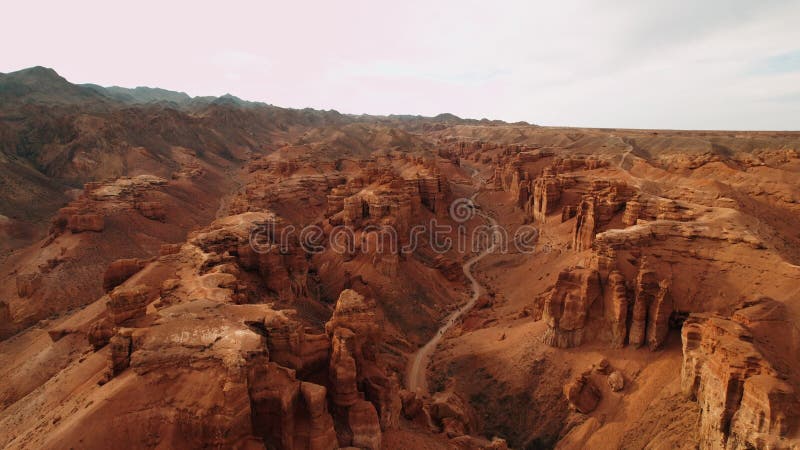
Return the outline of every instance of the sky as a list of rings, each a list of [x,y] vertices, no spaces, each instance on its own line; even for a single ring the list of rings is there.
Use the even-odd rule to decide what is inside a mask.
[[[448,111],[461,117],[525,121],[541,125],[640,128],[800,130],[800,1],[743,0],[491,1],[351,1],[140,1],[134,2],[29,0],[4,3],[0,42],[0,73],[38,65],[50,67],[72,82],[131,87],[154,86],[200,95],[232,94],[242,98],[286,107],[331,109],[346,113],[434,115]]]

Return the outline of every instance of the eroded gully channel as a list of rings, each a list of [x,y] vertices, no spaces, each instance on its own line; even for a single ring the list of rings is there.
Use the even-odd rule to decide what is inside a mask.
[[[448,315],[444,322],[429,341],[417,351],[409,362],[407,371],[406,384],[408,389],[413,392],[420,390],[425,394],[429,393],[427,382],[427,367],[439,343],[451,327],[456,324],[459,319],[473,308],[476,302],[485,289],[475,278],[472,273],[472,266],[494,250],[497,236],[494,228],[497,224],[496,220],[482,211],[474,201],[483,186],[483,182],[478,176],[478,169],[473,169],[472,177],[476,182],[476,190],[470,198],[475,205],[473,209],[477,215],[488,221],[493,231],[493,238],[490,245],[475,256],[471,258],[462,265],[462,271],[471,284],[472,294],[468,302],[460,308]]]

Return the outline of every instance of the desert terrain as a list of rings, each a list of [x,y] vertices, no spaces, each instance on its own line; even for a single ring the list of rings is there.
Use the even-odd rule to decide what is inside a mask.
[[[642,130],[565,128],[455,117],[345,115],[333,110],[291,109],[226,96],[205,98],[152,88],[123,89],[71,83],[49,68],[36,67],[0,75],[0,386],[0,447],[9,449],[192,448],[302,449],[604,449],[800,449],[800,132]]]

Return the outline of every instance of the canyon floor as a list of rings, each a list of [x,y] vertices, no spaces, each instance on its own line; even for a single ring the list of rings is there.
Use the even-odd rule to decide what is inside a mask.
[[[0,76],[0,448],[31,448],[476,449],[603,448],[800,449],[800,133],[559,128],[441,116],[357,116],[328,111],[287,109],[230,97],[188,98],[167,91],[115,90],[70,83],[51,70],[39,67]]]

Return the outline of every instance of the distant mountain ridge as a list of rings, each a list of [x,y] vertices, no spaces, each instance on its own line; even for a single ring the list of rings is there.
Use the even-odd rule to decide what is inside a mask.
[[[51,68],[36,66],[9,73],[0,73],[0,100],[5,106],[29,104],[93,106],[103,108],[112,108],[116,106],[123,106],[155,104],[178,109],[194,109],[207,107],[211,105],[225,105],[245,108],[260,107],[268,107],[290,110],[294,108],[282,108],[263,102],[244,100],[229,93],[219,96],[199,96],[193,97],[182,91],[172,91],[164,88],[142,86],[131,88],[116,86],[106,87],[93,83],[77,84],[71,83]],[[365,120],[416,121],[432,123],[461,124],[491,124],[504,125],[505,121],[484,119],[464,119],[450,113],[443,113],[434,117],[396,114],[387,115],[351,114],[343,114],[357,120]],[[525,122],[516,122],[515,125],[530,125]],[[311,108],[304,108],[300,111],[316,111]],[[339,114],[334,109],[330,111]]]
[[[53,104],[83,104],[95,102],[104,102],[110,98],[99,91],[84,86],[72,84],[62,77],[55,70],[38,66],[6,74],[0,74],[0,102],[6,104],[15,102]]]
[[[82,84],[82,86],[92,89],[101,94],[126,103],[172,102],[178,104],[184,104],[192,100],[192,97],[183,92],[172,91],[160,88],[156,88],[141,86],[134,88],[126,88],[118,86],[105,87],[95,84]]]

